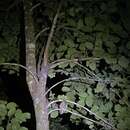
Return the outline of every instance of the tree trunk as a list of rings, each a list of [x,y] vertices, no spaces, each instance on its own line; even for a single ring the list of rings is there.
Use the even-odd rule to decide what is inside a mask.
[[[44,93],[46,89],[47,75],[47,71],[48,71],[46,66],[42,68],[39,79],[38,83],[36,82],[32,76],[28,73],[26,74],[26,78],[30,93],[31,94],[34,106],[36,121],[36,130],[49,130],[49,126],[47,106],[47,101],[46,97],[45,97],[40,93]],[[26,66],[29,70],[35,74],[36,74],[36,64],[35,51],[36,47],[35,46],[33,22],[31,9],[32,7],[32,1],[30,0],[25,0],[24,3],[24,8],[25,28],[25,32],[26,50]],[[39,96],[40,95],[42,96]]]

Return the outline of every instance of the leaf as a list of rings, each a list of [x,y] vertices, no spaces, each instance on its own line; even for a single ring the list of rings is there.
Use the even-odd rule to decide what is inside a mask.
[[[28,113],[21,113],[23,112],[19,109],[17,109],[15,115],[15,119],[20,123],[27,121],[25,120],[31,117],[29,115],[31,114]]]
[[[117,49],[114,43],[110,42],[107,43],[110,45],[107,49],[110,54],[116,54],[117,53]]]
[[[86,98],[88,94],[85,92],[81,92],[77,94],[81,97]]]
[[[92,42],[88,42],[88,41],[84,43],[86,48],[90,50],[92,50],[94,46]]]
[[[58,59],[59,59],[63,56],[64,52],[60,52],[56,53],[57,60]]]
[[[126,46],[128,50],[129,49],[130,51],[130,41],[128,41]]]
[[[4,128],[2,127],[0,127],[0,130],[4,130]]]
[[[126,57],[122,56],[120,58],[119,56],[118,63],[119,65],[124,68],[127,68],[130,62]]]
[[[105,11],[107,9],[107,5],[103,2],[104,3],[101,3],[100,7],[102,11]]]
[[[72,62],[70,64],[69,62],[70,68],[74,68],[72,67],[76,66],[76,64]]]
[[[9,109],[8,114],[9,117],[13,116],[15,114],[16,110],[15,106],[14,108]]]
[[[67,93],[66,92],[66,96],[68,100],[75,101],[75,95],[74,91],[72,91]]]
[[[120,40],[120,38],[112,35],[109,35],[108,40],[114,43],[118,43]]]
[[[118,11],[116,4],[115,6],[116,1],[114,4],[114,1],[110,1],[108,4],[108,9],[109,7],[108,11],[111,13],[113,13],[117,12],[117,9]]]
[[[83,20],[81,19],[80,18],[77,24],[77,28],[80,29],[84,26],[83,24]]]
[[[93,27],[91,26],[86,26],[84,25],[81,29],[82,31],[90,33],[93,31]]]
[[[59,113],[58,115],[58,111],[55,111],[50,114],[51,118],[55,118],[58,117]]]
[[[74,17],[75,15],[74,8],[73,7],[69,9],[69,15]]]
[[[97,26],[94,27],[94,31],[104,31],[106,27],[104,27],[106,26],[100,23],[99,23],[95,25]]]
[[[102,92],[105,86],[105,84],[103,83],[98,82],[98,83],[94,91],[96,92],[94,93],[98,93]]]
[[[6,105],[7,103],[7,101],[1,100],[0,99],[0,104],[2,104]]]
[[[27,112],[23,113],[24,118],[26,119],[30,119],[31,118],[31,114]]]
[[[122,67],[118,64],[113,64],[115,65],[111,65],[111,69],[114,71],[118,70],[119,71],[123,70],[122,69]]]
[[[73,120],[79,119],[79,117],[73,114],[71,114],[70,119]]]
[[[88,126],[90,127],[88,128],[93,129],[94,128],[94,124]]]
[[[68,38],[64,40],[64,43],[66,46],[71,48],[74,47],[74,43],[72,39]]]
[[[120,24],[116,24],[112,23],[110,25],[110,29],[113,30],[111,31],[119,35],[120,37],[125,38],[129,35],[125,32]]]
[[[112,57],[109,53],[108,55],[104,56],[105,61],[109,64],[117,64],[117,58],[116,57]]]
[[[69,48],[67,52],[68,57],[72,58],[71,59],[75,57],[78,57],[80,52],[78,51],[74,48]]]
[[[100,105],[100,111],[105,113],[109,113],[111,110],[113,106],[112,102],[109,102],[104,105]]]
[[[3,117],[5,117],[7,114],[7,109],[5,104],[0,104],[0,118]]]
[[[100,57],[101,58],[102,56],[103,58],[105,53],[103,49],[99,48],[95,48],[94,52],[93,50],[93,55],[96,57]]]
[[[4,57],[0,57],[0,63],[4,63],[6,59]]]
[[[87,66],[89,66],[92,71],[93,69],[93,72],[96,68],[96,61],[92,60],[94,61],[86,61]]]
[[[83,122],[88,125],[91,126],[89,125],[93,125],[93,122],[92,122],[88,120],[85,120],[84,118]]]
[[[79,104],[83,106],[85,106],[85,104],[84,100],[81,100],[77,102]]]
[[[65,92],[69,92],[70,90],[70,88],[68,87],[62,87],[62,91]]]
[[[11,124],[12,126],[11,125],[12,130],[18,130],[20,128],[20,124],[17,122]]]
[[[79,45],[79,48],[81,51],[85,51],[86,50],[85,45],[86,44],[82,43]]]
[[[19,130],[29,130],[25,127],[20,127]]]
[[[62,63],[59,65],[59,69],[60,68],[64,69],[65,68],[70,64],[66,62],[67,63]]]
[[[117,104],[116,106],[115,104],[115,111],[118,111],[116,112],[121,111],[122,108],[121,105]]]
[[[86,98],[85,102],[87,106],[92,107],[93,103],[94,103],[94,99],[93,95],[88,95]]]
[[[83,83],[76,83],[74,84],[74,88],[77,92],[81,93],[85,92],[86,88],[90,86]]]
[[[59,52],[63,52],[67,50],[67,46],[65,45],[61,45],[59,46],[57,51]]]
[[[94,26],[96,22],[94,17],[90,16],[89,17],[85,17],[85,24],[88,26]]]
[[[106,117],[105,116],[105,114],[99,111],[95,112],[95,113],[102,118]],[[100,119],[98,117],[94,117],[98,120]]]
[[[17,104],[13,102],[11,102],[7,104],[7,108],[10,109],[16,108],[17,106]]]
[[[98,49],[102,49],[102,46],[103,42],[102,37],[103,33],[98,33],[96,36],[95,44],[95,48]]]
[[[48,75],[50,78],[54,78],[56,74],[56,71],[55,73],[53,69],[50,69],[48,73]]]
[[[67,97],[64,95],[58,95],[58,99],[65,100]]]
[[[64,85],[67,86],[71,86],[72,82],[65,82]]]
[[[77,23],[74,19],[69,18],[68,20],[67,18],[67,24],[66,25],[74,27],[76,27]]]
[[[99,107],[95,104],[94,104],[91,109],[92,112],[95,112],[99,110]]]

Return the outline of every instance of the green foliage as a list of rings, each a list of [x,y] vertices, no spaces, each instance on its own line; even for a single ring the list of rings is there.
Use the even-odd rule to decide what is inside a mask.
[[[58,111],[55,111],[50,114],[51,118],[55,118],[58,117],[59,113],[58,115]]]
[[[57,129],[62,130],[70,130],[69,126],[66,121],[65,124],[61,124],[61,122],[62,118],[57,118],[55,119],[51,119],[50,122],[50,129],[53,130],[59,130]]]
[[[89,1],[85,0],[73,1],[74,0],[69,0],[65,1],[56,27],[51,46],[49,52],[49,61],[52,62],[56,60],[59,60],[57,65],[53,64],[56,67],[49,70],[48,76],[51,78],[55,78],[57,73],[63,74],[69,77],[84,77],[84,79],[80,79],[66,82],[61,85],[61,91],[60,95],[52,93],[50,95],[50,102],[57,99],[70,100],[83,106],[89,109],[97,115],[106,120],[116,127],[120,130],[127,130],[130,128],[129,124],[130,114],[129,110],[130,89],[129,83],[130,61],[129,63],[130,55],[130,43],[127,30],[127,26],[124,21],[124,10],[122,14],[120,10],[121,5],[120,0],[108,0],[110,1],[102,0],[103,1],[95,0]],[[13,22],[9,22],[9,26],[13,27],[13,31],[9,32],[7,28],[3,31],[2,35],[4,35],[5,39],[0,38],[0,62],[11,61],[14,57],[18,60],[18,49],[16,45],[17,37],[16,32],[18,32],[19,28],[13,25],[14,21]],[[12,103],[1,103],[0,106],[0,123],[2,124],[5,119],[9,116],[11,124],[9,123],[7,128],[12,130],[18,129],[25,130],[26,128],[20,126],[21,123],[26,121],[30,116],[26,113],[22,113],[21,110],[17,109],[17,106]],[[55,1],[49,1],[47,2],[43,1],[44,9],[43,15],[40,19],[36,16],[35,20],[36,25],[35,29],[37,33],[43,28],[50,25],[55,14],[56,5]],[[73,104],[68,104],[68,109],[74,112],[79,113],[91,119],[102,122],[99,118],[91,113],[85,111],[81,108],[77,107]],[[109,130],[112,128],[106,127],[99,128],[93,122],[86,120],[82,122],[89,126],[89,130]],[[38,55],[42,45],[46,40],[46,36],[49,34],[46,31],[38,40],[37,49],[36,51]],[[78,124],[82,121],[80,117],[71,114],[70,120]],[[51,118],[55,118],[60,114],[56,111],[51,113]],[[41,5],[37,10],[36,8],[37,13],[41,13],[43,9]],[[70,61],[67,61],[60,63],[60,59],[67,59]],[[14,31],[14,36],[9,34]],[[95,58],[100,58],[96,61]],[[76,62],[72,59],[77,59]],[[1,25],[4,24],[2,20]],[[1,130],[6,126],[0,128]],[[45,17],[44,21],[41,20]],[[39,21],[43,21],[40,24]],[[86,58],[86,60],[82,59]]]
[[[118,11],[120,8],[119,4],[117,4],[117,0],[111,1],[100,1],[86,2],[82,3],[82,1],[68,2],[64,8],[68,7],[66,11],[61,13],[63,17],[59,18],[59,22],[57,26],[56,33],[53,39],[53,46],[49,49],[54,51],[50,55],[50,62],[52,61],[59,60],[57,66],[49,71],[50,78],[55,77],[57,72],[72,77],[82,77],[87,78],[73,81],[68,81],[62,84],[61,91],[64,93],[61,95],[55,96],[50,100],[61,99],[65,100],[67,99],[77,103],[85,107],[90,108],[90,110],[102,118],[105,119],[120,130],[129,130],[129,123],[130,115],[128,110],[129,108],[129,94],[130,90],[129,85],[129,80],[128,76],[125,72],[129,73],[130,68],[129,41],[128,35],[126,31],[123,27],[119,17],[118,21],[113,21],[113,14],[120,15]],[[74,112],[79,113],[89,118],[95,119],[97,121],[101,121],[97,116],[92,117],[90,112],[86,112],[78,107],[76,108],[74,104],[68,104],[68,109]],[[84,120],[83,122],[88,125],[90,130],[99,130],[94,123]],[[74,115],[71,115],[69,119],[77,124],[81,122],[81,118]],[[60,63],[59,59],[63,59],[63,58],[71,60]],[[79,59],[78,64],[79,62],[82,66],[75,63],[73,59]],[[109,127],[100,128],[104,130],[109,130]],[[63,24],[63,28],[61,27],[60,31],[57,29]],[[81,60],[86,57],[90,60]],[[95,58],[100,58],[99,60],[95,60]],[[71,2],[72,6],[68,6],[67,7]]]
[[[0,101],[0,130],[13,130],[11,129],[16,130],[28,130],[27,128],[22,126],[22,123],[28,121],[26,120],[30,119],[30,113],[25,112],[25,113],[22,112],[14,102],[9,102],[9,103],[5,101],[1,100]]]
[[[13,61],[18,62],[19,60],[19,48],[20,36],[19,38],[20,30],[20,24],[19,17],[20,19],[19,14],[21,12],[14,10],[16,11],[11,11],[10,13],[8,12],[9,13],[1,12],[0,15],[1,15],[0,20],[0,33],[1,31],[0,36],[0,63],[8,62]],[[8,4],[7,6],[9,6]],[[0,8],[2,8],[1,6]]]
[[[126,58],[127,57],[122,56],[120,57],[119,58],[118,63],[121,67],[126,68],[128,67],[130,61]]]

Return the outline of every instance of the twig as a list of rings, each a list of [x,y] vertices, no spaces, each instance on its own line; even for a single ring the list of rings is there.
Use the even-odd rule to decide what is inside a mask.
[[[79,104],[69,100],[63,99],[65,100],[58,99],[60,100],[57,100],[53,101],[48,104],[48,109],[51,105],[52,104],[58,102],[66,101],[68,103],[73,104],[77,106],[82,108],[88,112],[101,120],[106,124],[112,127],[113,128],[115,127],[113,126],[101,117],[99,116],[98,115],[87,108]],[[81,114],[81,116],[82,116],[82,115]],[[91,119],[90,118],[90,120],[91,120]],[[103,126],[104,126],[104,125],[103,124]]]
[[[56,26],[57,21],[60,11],[62,4],[63,0],[61,0],[61,1],[57,10],[57,12],[54,18],[50,32],[48,38],[46,45],[46,47],[44,53],[44,59],[41,65],[41,67],[46,66],[48,63],[48,53],[51,42],[52,38],[53,38],[54,30]]]
[[[20,64],[14,63],[0,63],[0,65],[5,65],[14,66],[18,66],[24,69],[31,74],[37,84],[38,85],[39,85],[38,76],[39,75],[35,74],[26,67]]]
[[[77,62],[75,63],[80,66],[80,67],[85,69],[90,75],[95,77],[96,78],[100,81],[102,81],[102,79],[95,74],[89,69],[81,64]]]
[[[78,116],[85,119],[95,123],[99,125],[105,126],[104,125],[98,122],[84,116],[80,114],[70,111],[66,109],[65,111],[77,116]],[[59,111],[62,110],[58,108],[50,111],[49,111],[48,115],[55,111]]]
[[[94,83],[95,80],[89,79],[85,77],[70,77],[72,78],[65,79],[58,82],[51,87],[45,92],[43,96],[46,96],[53,88],[62,83],[65,82],[73,80],[80,80],[81,79],[90,81],[91,84]]]
[[[97,81],[95,79],[91,79],[84,77],[70,77],[72,78],[65,79],[58,82],[48,89],[45,93],[41,92],[35,100],[37,100],[37,98],[41,96],[43,93],[43,97],[45,97],[53,88],[62,83],[65,82],[73,80],[77,80],[81,79],[90,81],[91,84],[95,82],[93,81]]]
[[[37,67],[38,73],[39,75],[40,69],[40,65],[42,60],[42,56],[44,51],[44,46],[43,46],[40,53],[38,62]],[[43,29],[36,35],[35,40],[35,44],[40,35],[49,29],[50,28],[45,28]]]
[[[79,59],[74,59],[70,60],[64,59],[60,59],[62,60],[57,61],[59,60],[53,62],[50,64],[50,68],[53,68],[57,66],[66,62],[74,62],[72,63],[76,64],[87,71],[90,75],[95,77],[96,78],[100,81],[101,81],[103,80],[91,71],[91,70],[79,63],[78,64]],[[87,58],[84,58],[80,60],[83,60],[81,61],[86,60],[91,60]],[[94,60],[98,60],[101,58],[97,58]]]
[[[65,111],[72,114],[85,119],[91,122],[95,123],[104,127],[106,127],[106,125],[104,125],[104,124],[99,122],[86,117],[78,113],[74,112],[71,111],[66,109]],[[48,115],[52,113],[52,112],[59,111],[61,110],[57,108],[58,109],[56,109],[49,111]],[[116,130],[116,128],[115,128],[112,126],[111,126],[113,130]]]
[[[40,3],[38,3],[31,8],[31,12],[36,8],[42,4]]]
[[[59,65],[67,62],[78,62],[80,60],[81,61],[94,60],[100,60],[102,58],[98,58],[88,57],[87,58],[75,59],[59,59],[49,64],[49,68],[51,69],[54,68]]]
[[[40,35],[49,29],[48,27],[44,28],[35,36],[35,44]]]

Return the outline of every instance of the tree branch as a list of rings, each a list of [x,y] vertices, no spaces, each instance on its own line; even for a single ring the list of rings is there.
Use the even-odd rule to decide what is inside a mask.
[[[87,58],[75,59],[59,59],[49,64],[49,68],[52,69],[61,64],[68,62],[78,62],[79,60],[82,61],[93,60],[97,61],[101,59],[102,58],[98,58],[88,57]]]
[[[57,21],[60,11],[62,4],[63,0],[61,0],[61,1],[57,10],[57,12],[54,18],[50,32],[48,38],[46,46],[44,53],[44,59],[42,64],[41,67],[46,66],[47,66],[48,62],[48,53],[51,42],[52,38],[53,38],[54,30],[56,26]]]
[[[106,124],[113,128],[114,130],[117,129],[113,127],[115,126],[113,126],[101,117],[99,116],[98,115],[87,108],[79,104],[69,100],[63,99],[65,100],[58,99],[60,100],[57,100],[53,101],[48,104],[48,109],[53,103],[65,101],[68,103],[76,105],[78,107],[82,108],[88,112],[96,117],[101,120]],[[86,116],[82,116],[81,114],[76,113],[77,115],[78,116],[88,120],[97,124],[98,123],[99,125],[106,126],[98,122],[85,117]],[[71,112],[68,110],[66,110],[66,112]],[[49,114],[51,113],[50,111]],[[54,110],[55,110],[55,109],[54,108]],[[72,113],[73,115],[73,112]]]
[[[35,44],[40,35],[49,29],[48,27],[44,28],[35,36]]]
[[[40,53],[38,62],[37,67],[37,71],[38,75],[40,71],[40,65],[42,61],[42,57],[45,49],[44,48],[46,47],[43,46]],[[41,34],[48,30],[50,28],[45,28],[43,29],[36,35],[34,40],[36,44],[37,39],[39,38]]]
[[[97,78],[100,82],[101,81],[103,80],[95,74],[93,74],[95,73],[91,71],[91,70],[79,63],[78,64],[79,59],[74,59],[70,60],[66,59],[63,59],[55,61],[50,64],[50,68],[53,68],[61,64],[68,62],[74,62],[72,63],[76,64],[87,71],[88,73],[89,74],[93,77]],[[81,59],[81,61],[88,60],[90,60],[90,58],[85,58]],[[95,58],[95,60],[99,60],[101,58]]]
[[[48,89],[44,94],[45,97],[54,87],[55,87],[60,84],[64,82],[75,80],[81,80],[79,79],[83,80],[81,79],[86,80],[88,80],[90,84],[93,84],[95,80],[84,77],[70,77],[72,78],[65,79],[58,82]]]
[[[31,10],[32,11],[41,5],[41,3],[38,3],[32,7]]]
[[[35,101],[40,102],[36,100],[43,94],[43,97],[45,97],[53,88],[62,83],[65,82],[73,80],[78,80],[83,79],[84,80],[88,80],[90,84],[95,83],[93,82],[97,80],[87,78],[85,77],[70,77],[72,78],[65,79],[58,82],[48,89],[45,93],[41,92],[35,99]]]
[[[14,66],[18,66],[24,69],[31,74],[38,86],[39,86],[38,77],[38,76],[39,75],[35,74],[26,67],[20,64],[14,63],[0,63],[0,67],[2,65]]]

